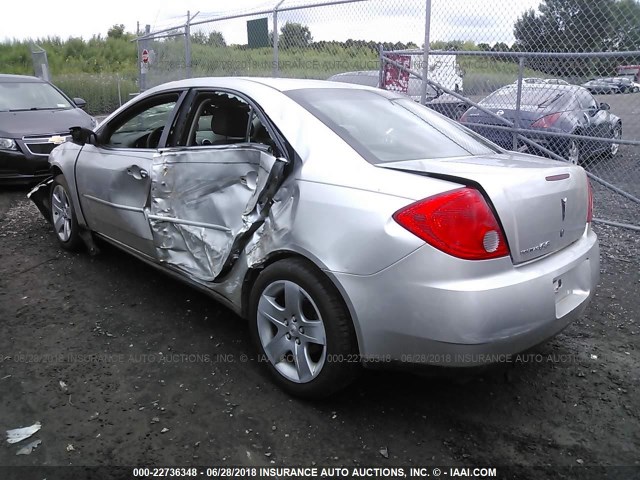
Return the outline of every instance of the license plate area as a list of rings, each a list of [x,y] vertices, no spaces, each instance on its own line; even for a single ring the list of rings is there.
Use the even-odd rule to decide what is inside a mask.
[[[556,318],[559,319],[565,316],[576,308],[585,301],[589,297],[590,291],[591,276],[590,271],[590,260],[586,259],[577,266],[553,279],[553,287],[555,298]]]

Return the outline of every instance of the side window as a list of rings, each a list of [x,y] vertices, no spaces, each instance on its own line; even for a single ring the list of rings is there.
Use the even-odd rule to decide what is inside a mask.
[[[228,93],[219,92],[202,94],[196,98],[194,112],[191,120],[185,145],[190,146],[225,145],[248,142],[249,120],[251,108],[244,100],[235,95]]]
[[[580,91],[577,95],[580,105],[583,110],[594,109],[592,108],[597,108],[597,102],[589,92],[585,91]]]
[[[165,126],[174,109],[179,97],[179,93],[172,93],[152,98],[134,106],[123,114],[116,118],[107,126],[105,131],[101,136],[101,144],[115,148],[130,148],[153,149],[157,148]]]
[[[248,103],[238,96],[224,92],[201,94],[195,101],[189,129],[186,138],[182,144],[188,146],[229,145],[241,143],[251,143],[265,145],[272,153],[276,145],[260,117]]]

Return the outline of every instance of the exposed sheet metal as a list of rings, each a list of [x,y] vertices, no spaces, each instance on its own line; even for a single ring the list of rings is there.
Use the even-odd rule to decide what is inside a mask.
[[[53,182],[53,177],[49,177],[38,184],[27,194],[27,198],[33,201],[39,210],[48,222],[51,223],[51,201],[50,197],[51,193],[51,185]]]
[[[295,221],[295,217],[299,200],[298,186],[292,174],[285,181],[274,196],[272,206],[264,221],[249,240],[244,249],[248,266],[252,267],[263,262],[269,253],[290,244],[290,234]]]
[[[270,198],[265,198],[264,193],[268,193],[275,165],[284,162],[258,148],[243,146],[227,148],[207,148],[196,150],[170,150],[162,152],[154,158],[151,174],[151,194],[147,214],[159,260],[183,270],[197,279],[212,282],[229,264],[230,257],[237,258],[239,247],[238,242],[261,223],[270,206]]]

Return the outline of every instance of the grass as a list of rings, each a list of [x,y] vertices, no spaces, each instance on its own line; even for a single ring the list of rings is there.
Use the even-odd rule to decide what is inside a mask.
[[[86,42],[76,39],[61,41],[55,37],[39,41],[48,53],[52,81],[71,97],[81,97],[87,101],[89,112],[95,115],[109,113],[129,99],[129,94],[140,91],[137,82],[137,62],[135,44],[125,39],[101,39],[96,37]],[[322,49],[304,48],[279,49],[280,77],[324,79],[341,72],[378,69],[378,53],[367,47],[326,44]],[[273,49],[269,48],[249,49],[243,46],[215,47],[193,43],[192,49],[191,75],[195,77],[208,76],[272,76],[274,71]],[[464,90],[467,95],[485,95],[504,85],[512,83],[517,79],[518,64],[489,57],[475,57],[459,55],[458,62],[464,73]],[[151,42],[146,46],[152,53],[146,86],[149,87],[186,77],[187,71],[184,55],[184,43],[182,39]],[[11,73],[32,74],[31,56],[27,42],[0,43],[0,61],[4,72]],[[548,76],[531,69],[525,69],[525,77],[544,77]]]

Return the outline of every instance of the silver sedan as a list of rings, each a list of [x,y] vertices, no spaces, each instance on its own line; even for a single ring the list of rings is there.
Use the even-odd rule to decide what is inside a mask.
[[[309,80],[241,78],[200,78],[165,84],[145,92],[109,116],[95,132],[81,128],[72,129],[72,140],[55,149],[49,158],[53,177],[35,188],[29,195],[53,225],[59,243],[64,249],[95,248],[95,238],[112,243],[141,260],[210,294],[247,320],[260,358],[279,385],[296,396],[324,397],[350,383],[362,366],[433,364],[461,366],[499,361],[552,337],[585,312],[599,278],[599,246],[591,225],[593,196],[583,168],[521,153],[507,152],[460,125],[398,94],[363,86]]]

